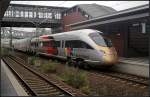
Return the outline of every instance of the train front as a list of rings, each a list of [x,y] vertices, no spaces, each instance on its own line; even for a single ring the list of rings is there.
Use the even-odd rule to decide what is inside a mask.
[[[117,52],[113,46],[111,40],[110,39],[105,37],[99,33],[92,33],[89,35],[91,39],[95,42],[96,46],[96,50],[98,50],[100,58],[99,56],[99,58],[102,63],[103,64],[108,65],[112,65],[117,63],[118,61],[118,57]]]

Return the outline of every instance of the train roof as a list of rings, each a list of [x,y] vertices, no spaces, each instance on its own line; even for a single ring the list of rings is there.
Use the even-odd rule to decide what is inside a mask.
[[[43,35],[48,37],[49,36],[63,36],[70,35],[68,36],[72,35],[77,36],[85,35],[83,36],[88,35],[91,33],[95,32],[102,33],[102,32],[97,30],[91,29],[80,29],[82,30],[77,30],[65,32],[59,33],[48,35]],[[42,37],[42,36],[41,35],[41,37]]]

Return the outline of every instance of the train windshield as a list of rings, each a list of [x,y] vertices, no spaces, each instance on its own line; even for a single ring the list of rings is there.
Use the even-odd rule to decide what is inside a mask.
[[[108,38],[103,38],[103,36],[97,33],[92,33],[88,35],[90,36],[90,38],[98,45],[108,47],[112,47],[112,43],[111,40],[107,39]]]

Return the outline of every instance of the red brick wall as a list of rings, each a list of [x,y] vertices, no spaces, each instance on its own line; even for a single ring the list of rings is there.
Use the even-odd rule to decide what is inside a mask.
[[[70,13],[69,15],[63,17],[62,23],[63,25],[63,31],[68,31],[72,29],[68,26],[65,26],[73,23],[81,22],[79,21],[87,20],[86,17],[82,16],[81,13],[77,12],[72,12],[74,13]]]
[[[119,56],[123,56],[123,53],[124,49],[123,51],[124,47],[124,43],[123,36],[121,34],[120,36],[112,37],[112,40],[115,47]]]

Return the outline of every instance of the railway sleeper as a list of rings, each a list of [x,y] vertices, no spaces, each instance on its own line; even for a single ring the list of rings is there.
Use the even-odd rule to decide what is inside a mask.
[[[44,82],[43,81],[33,80],[26,80],[27,83],[39,83],[39,84],[43,83],[44,85]]]
[[[60,94],[59,96],[66,96],[64,94]]]
[[[56,91],[58,92],[52,92],[49,94],[54,95],[62,95],[64,93],[60,92]]]
[[[41,86],[39,87],[44,86],[48,87],[47,86],[47,85],[43,83],[44,84],[40,83],[42,84],[34,83],[27,83],[31,86]]]
[[[41,86],[37,85],[39,86],[35,85],[30,85],[33,89],[36,88],[40,88],[38,87],[43,88],[49,88],[49,86],[44,86],[46,85]]]
[[[37,81],[41,81],[39,82],[43,81],[38,79],[40,78],[23,78],[27,81],[33,81],[31,82]]]
[[[57,92],[59,90],[54,89],[45,88],[41,89],[33,89],[38,92],[40,91],[41,92],[51,92],[49,93],[53,92]]]
[[[33,90],[38,94],[48,94],[51,93],[47,90]]]
[[[58,96],[63,94],[50,93],[44,94],[46,93],[39,93],[36,95],[41,96]]]
[[[31,88],[38,91],[49,90],[54,89],[51,87],[43,87],[45,88],[41,87],[33,87]]]
[[[37,94],[52,94],[59,95],[60,93],[61,92],[53,91],[53,92],[48,90],[38,91],[36,89]]]

